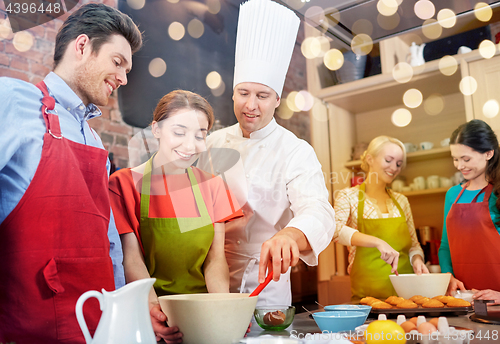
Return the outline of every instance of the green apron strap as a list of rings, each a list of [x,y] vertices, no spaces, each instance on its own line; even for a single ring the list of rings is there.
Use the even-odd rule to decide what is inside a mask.
[[[141,189],[140,206],[141,218],[145,218],[149,217],[150,194],[151,186],[151,181],[152,167],[153,159],[156,153],[146,162],[145,168],[143,174],[142,185]]]
[[[201,219],[202,217],[203,222],[207,222],[207,220],[212,221],[207,209],[205,202],[203,199],[199,185],[197,180],[192,170],[192,166],[187,169],[189,180],[190,180],[193,192],[200,215]]]

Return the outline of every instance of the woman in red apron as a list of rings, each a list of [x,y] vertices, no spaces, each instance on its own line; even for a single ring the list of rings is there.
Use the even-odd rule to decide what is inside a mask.
[[[500,227],[498,223],[500,219],[500,203],[497,198],[500,186],[499,163],[500,159],[499,144],[495,134],[488,124],[480,120],[473,120],[462,125],[453,132],[450,138],[450,148],[455,167],[461,172],[465,180],[461,185],[457,185],[448,190],[445,202],[445,220],[441,245],[439,252],[439,258],[442,271],[453,273],[447,293],[451,293],[457,289],[489,289],[500,290],[500,256],[497,251],[500,246]],[[480,298],[488,297],[486,292],[474,296]]]
[[[388,276],[392,273],[429,273],[423,261],[423,252],[416,236],[410,206],[406,197],[387,188],[387,187],[401,171],[406,159],[404,146],[399,140],[385,136],[381,136],[372,140],[362,157],[362,168],[367,174],[365,182],[361,185],[339,191],[335,199],[336,231],[334,239],[342,244],[350,246],[349,263],[348,271],[351,277],[352,300],[357,301],[364,297],[369,296],[383,299],[396,294]]]
[[[228,192],[222,179],[208,174],[192,166],[201,152],[205,151],[205,137],[213,122],[213,111],[208,102],[199,95],[187,91],[177,90],[168,94],[161,99],[154,113],[152,131],[155,138],[159,140],[159,149],[146,163],[131,169],[121,169],[110,177],[110,196],[117,227],[123,244],[125,274],[127,282],[152,276],[156,279],[150,298],[151,307],[158,304],[157,295],[216,292],[229,292],[229,272],[224,251],[225,230],[224,222],[240,215],[229,201]]]

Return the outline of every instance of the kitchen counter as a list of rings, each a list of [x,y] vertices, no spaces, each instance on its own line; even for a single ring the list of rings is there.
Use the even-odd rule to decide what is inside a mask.
[[[322,333],[314,320],[310,318],[308,313],[300,313],[295,315],[294,321],[290,327],[282,331],[270,331],[264,330],[256,323],[253,318],[251,330],[247,337],[256,337],[264,335],[282,336],[289,337],[296,337],[303,338],[307,334]],[[471,321],[468,317],[474,313],[469,313],[469,315],[447,317],[450,326],[463,327],[474,331],[474,336],[469,343],[473,344],[500,343],[500,325],[495,325],[479,323]],[[369,318],[366,323],[368,323],[376,319]],[[500,309],[500,306],[495,306],[495,309]]]

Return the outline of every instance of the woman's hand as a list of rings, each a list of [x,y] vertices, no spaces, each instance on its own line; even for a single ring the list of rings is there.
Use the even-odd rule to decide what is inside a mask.
[[[395,250],[388,244],[384,241],[380,239],[376,238],[378,239],[375,247],[380,251],[381,255],[381,259],[385,261],[388,264],[392,266],[391,272],[394,273],[398,272],[397,271],[399,258],[399,252]]]
[[[420,275],[423,273],[428,275],[429,271],[422,258],[419,254],[416,254],[412,259],[412,266],[415,273],[415,274]]]
[[[464,286],[463,282],[462,282],[454,277],[452,274],[451,277],[446,294],[446,295],[450,295],[455,291],[458,289],[462,290],[466,290]]]
[[[473,294],[472,298],[474,299],[485,300],[492,300],[495,302],[487,305],[493,305],[500,304],[500,292],[489,289],[485,290],[477,291],[477,292]]]
[[[180,332],[178,327],[168,327],[166,323],[167,319],[166,315],[162,312],[159,304],[154,304],[150,309],[150,314],[152,322],[153,328],[157,341],[160,341],[162,338],[168,344],[175,344],[182,343],[182,333]]]

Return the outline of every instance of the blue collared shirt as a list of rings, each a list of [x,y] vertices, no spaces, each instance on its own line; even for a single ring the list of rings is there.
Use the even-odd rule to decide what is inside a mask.
[[[0,76],[0,224],[4,221],[21,199],[32,180],[41,158],[43,139],[46,128],[41,112],[41,103],[42,93],[36,86],[21,80]],[[44,79],[50,94],[56,101],[55,109],[58,115],[62,134],[65,138],[78,143],[100,148],[104,148],[98,135],[89,127],[87,120],[101,115],[100,111],[94,104],[90,104],[86,107],[69,86],[55,73],[51,72]],[[123,257],[121,244],[112,213],[111,213],[108,234],[110,242],[110,256],[113,262],[116,288],[122,287],[125,283],[122,261]],[[109,174],[110,164],[108,159],[107,168]]]

